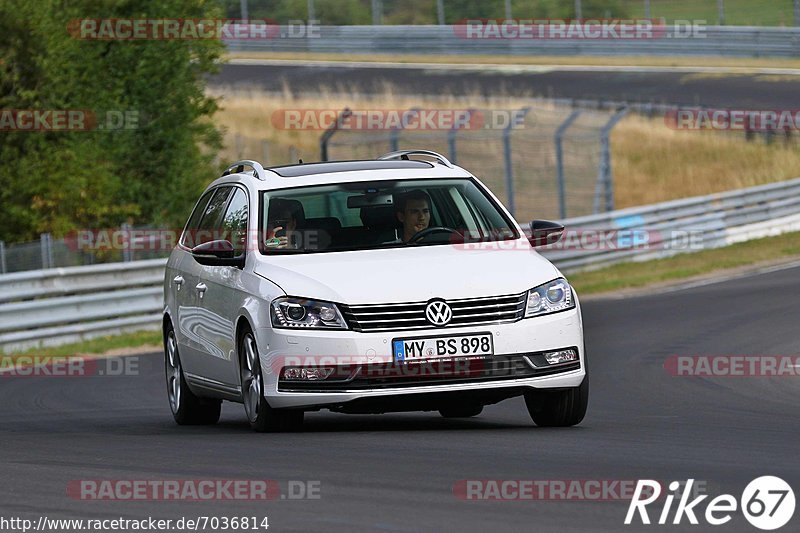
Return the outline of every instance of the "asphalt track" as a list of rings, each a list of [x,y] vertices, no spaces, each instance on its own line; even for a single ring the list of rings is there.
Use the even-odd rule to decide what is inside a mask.
[[[308,414],[304,432],[291,434],[257,434],[250,431],[240,404],[224,404],[221,422],[213,427],[179,427],[173,423],[167,403],[160,353],[139,358],[139,374],[122,377],[40,378],[0,377],[1,426],[0,517],[117,518],[267,515],[273,531],[558,531],[649,530],[687,531],[689,525],[624,527],[625,501],[464,501],[453,496],[453,484],[464,479],[601,480],[657,479],[667,481],[693,478],[707,482],[707,493],[739,495],[750,479],[775,474],[800,490],[798,377],[719,378],[673,377],[662,367],[667,356],[679,354],[798,354],[799,267],[661,294],[583,302],[592,389],[588,414],[582,425],[562,430],[533,427],[520,398],[487,407],[478,418],[457,421],[444,419],[433,413],[369,415]],[[251,502],[80,501],[65,494],[70,479],[208,479],[277,479],[285,493],[288,480],[319,480],[322,497],[314,500]],[[728,525],[715,528],[695,527],[691,530],[755,531],[738,512]],[[797,530],[800,510],[783,530]]]
[[[427,66],[350,64],[307,63],[284,61],[251,62],[241,60],[223,66],[220,73],[209,80],[212,87],[255,88],[266,91],[283,91],[287,86],[296,94],[322,91],[372,93],[383,94],[389,85],[394,94],[414,96],[420,95],[475,94],[525,97],[529,96],[665,104],[698,105],[717,108],[752,109],[797,109],[800,90],[800,72],[771,69],[756,73],[729,72],[724,69],[636,68],[568,67],[509,67]]]

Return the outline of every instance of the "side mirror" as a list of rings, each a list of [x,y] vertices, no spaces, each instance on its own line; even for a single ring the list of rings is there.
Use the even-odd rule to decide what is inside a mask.
[[[191,251],[193,257],[199,264],[207,266],[234,266],[238,268],[243,268],[245,263],[245,255],[234,256],[234,248],[230,241],[224,240],[214,240],[195,246]]]
[[[541,220],[535,220],[530,223],[531,234],[528,239],[532,246],[537,247],[553,244],[561,238],[565,230],[564,226],[556,222]]]

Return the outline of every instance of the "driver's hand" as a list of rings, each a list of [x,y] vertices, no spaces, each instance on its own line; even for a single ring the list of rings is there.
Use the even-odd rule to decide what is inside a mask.
[[[285,248],[289,246],[288,237],[284,235],[280,237],[276,237],[277,232],[283,229],[282,225],[274,228],[272,233],[272,237],[266,241],[266,246],[270,248]]]

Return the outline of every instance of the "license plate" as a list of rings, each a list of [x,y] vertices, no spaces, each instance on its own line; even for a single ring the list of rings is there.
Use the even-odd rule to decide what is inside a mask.
[[[409,339],[393,339],[393,352],[395,362],[400,362],[458,357],[489,356],[493,355],[493,341],[491,333],[460,336],[436,337]]]

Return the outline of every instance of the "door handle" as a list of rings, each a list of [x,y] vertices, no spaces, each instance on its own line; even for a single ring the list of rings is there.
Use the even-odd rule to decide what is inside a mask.
[[[179,292],[184,282],[184,278],[179,275],[173,278],[173,282],[177,285],[177,289]]]
[[[195,288],[198,292],[201,299],[203,298],[206,290],[207,290],[207,286],[203,283],[202,282],[197,284]]]

